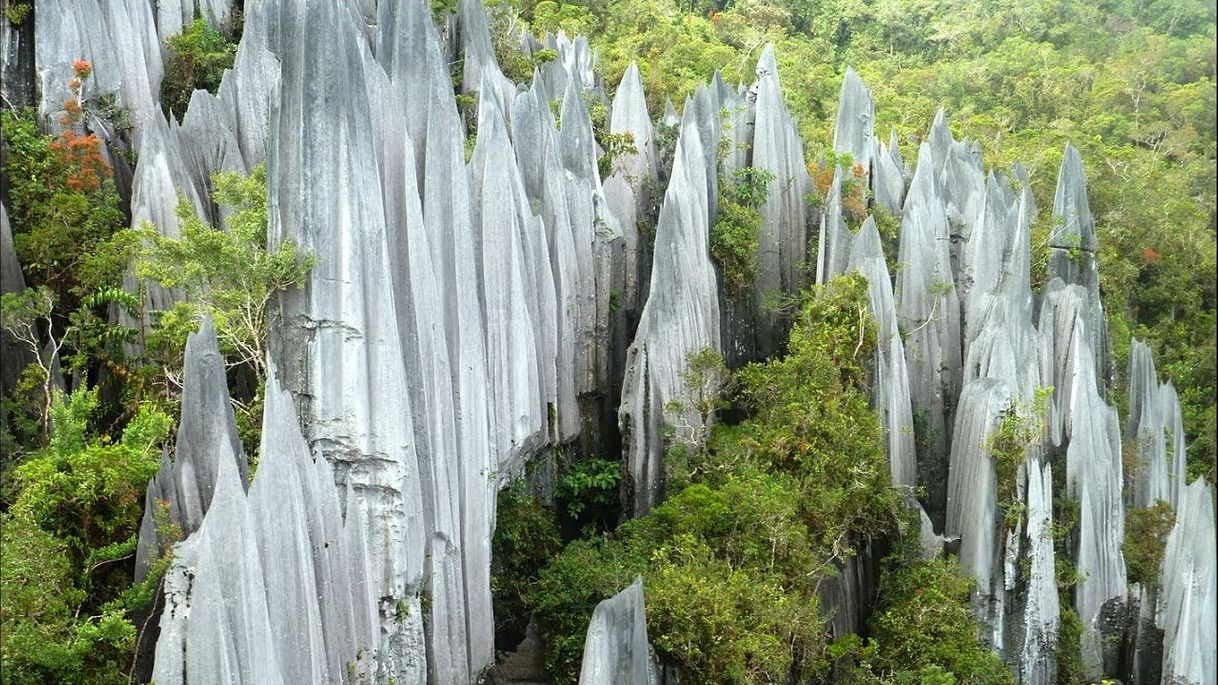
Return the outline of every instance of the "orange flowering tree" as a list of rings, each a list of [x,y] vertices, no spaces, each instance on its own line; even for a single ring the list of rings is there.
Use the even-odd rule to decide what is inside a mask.
[[[92,65],[83,59],[75,61],[69,96],[57,121],[62,131],[56,136],[41,133],[34,110],[7,110],[0,114],[4,150],[1,170],[9,187],[9,215],[14,235],[14,244],[28,287],[39,296],[36,348],[52,341],[59,352],[56,359],[41,360],[48,369],[57,362],[67,370],[87,373],[101,364],[111,366],[122,357],[123,338],[106,327],[106,308],[114,299],[103,294],[120,292],[121,277],[135,245],[122,231],[126,222],[101,140],[88,127],[93,112],[81,89],[93,73]],[[6,398],[10,433],[16,423],[14,415],[45,415],[47,407],[32,374],[25,392],[19,387],[15,397]],[[14,403],[26,407],[14,410]]]

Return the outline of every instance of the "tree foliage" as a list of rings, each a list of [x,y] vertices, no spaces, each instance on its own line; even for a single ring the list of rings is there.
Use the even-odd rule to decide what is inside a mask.
[[[543,570],[529,597],[548,645],[547,662],[559,682],[572,682],[577,670],[586,626],[596,603],[627,586],[638,573],[644,575],[649,635],[661,657],[677,666],[689,682],[761,683],[818,677],[826,671],[824,630],[819,612],[818,585],[833,572],[832,564],[852,556],[856,540],[888,534],[896,528],[900,500],[891,485],[877,417],[867,402],[864,365],[875,345],[875,323],[868,313],[866,284],[860,277],[851,275],[809,292],[795,325],[786,357],[750,366],[739,373],[739,389],[733,396],[748,416],[736,426],[717,427],[707,449],[684,451],[688,470],[679,490],[670,482],[671,497],[645,517],[621,524],[612,535],[572,543]],[[696,353],[686,382],[696,385],[727,370]],[[714,380],[706,397],[716,397],[723,385]]]
[[[90,430],[88,423],[99,407],[97,391],[83,389],[57,398],[52,411],[53,436],[49,444],[15,469],[6,486],[6,500],[12,503],[2,517],[4,555],[0,559],[0,628],[4,634],[3,663],[6,683],[78,682],[83,683],[127,683],[137,631],[130,614],[142,594],[131,590],[131,571],[146,482],[157,471],[161,444],[169,434],[173,419],[149,407],[142,410],[128,423],[120,441],[112,443]]]

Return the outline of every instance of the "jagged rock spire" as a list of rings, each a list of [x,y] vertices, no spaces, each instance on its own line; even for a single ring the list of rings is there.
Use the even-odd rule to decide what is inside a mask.
[[[584,685],[646,685],[656,680],[655,669],[652,659],[647,635],[642,577],[637,577],[633,583],[614,596],[599,603],[595,609],[586,635],[579,684]]]

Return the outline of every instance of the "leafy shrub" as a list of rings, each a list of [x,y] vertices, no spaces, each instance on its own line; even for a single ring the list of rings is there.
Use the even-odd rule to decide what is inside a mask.
[[[617,485],[621,479],[621,466],[618,461],[593,458],[585,460],[575,461],[559,482],[554,496],[563,504],[566,513],[572,520],[591,519],[605,525],[610,524],[616,520],[618,499]]]
[[[39,134],[34,110],[7,110],[0,114],[5,152],[1,169],[9,184],[10,216],[14,231],[14,247],[29,285],[50,287],[58,304],[57,326],[62,326],[67,313],[79,309],[81,298],[96,288],[117,284],[126,261],[120,249],[117,255],[110,240],[125,222],[110,168],[101,155],[101,143],[94,134],[81,132],[76,122],[81,111],[78,99],[69,101],[76,113],[65,115],[68,124],[57,138]],[[95,246],[83,251],[81,245]]]
[[[649,634],[660,657],[678,667],[684,682],[764,683],[815,677],[826,670],[824,630],[818,612],[817,584],[832,571],[828,561],[852,554],[852,541],[894,530],[898,507],[882,445],[879,422],[863,390],[864,366],[875,343],[874,322],[868,318],[866,281],[852,275],[808,293],[786,357],[748,367],[741,373],[742,391],[736,398],[750,415],[741,425],[715,428],[708,451],[684,450],[683,479],[690,483],[645,517],[623,523],[611,536],[573,542],[543,570],[527,601],[536,611],[547,645],[547,664],[558,683],[575,681],[585,632],[595,604],[621,590],[639,573],[644,576]]]
[[[54,436],[49,445],[15,469],[11,479],[11,506],[3,516],[4,555],[0,560],[0,629],[4,631],[3,658],[6,683],[76,682],[125,684],[136,631],[129,617],[132,556],[135,549],[145,486],[158,467],[161,443],[167,438],[173,420],[152,409],[143,409],[126,427],[121,441],[112,444],[90,431],[88,423],[98,408],[97,390],[80,390],[54,404]]]
[[[967,577],[954,559],[939,558],[887,571],[881,578],[879,607],[868,625],[879,648],[874,665],[882,671],[912,675],[928,667],[939,667],[954,675],[956,682],[999,685],[1011,682],[1010,675],[1002,661],[980,643],[978,626],[973,618],[970,597],[974,581]]]
[[[253,391],[244,396],[235,392],[234,403],[248,454],[257,454],[262,385],[267,376],[267,340],[273,301],[283,291],[302,286],[313,263],[313,256],[298,249],[290,239],[284,239],[272,249],[267,247],[266,166],[258,165],[247,178],[231,172],[218,173],[214,178],[216,203],[233,210],[226,219],[227,231],[214,229],[195,214],[193,207],[184,199],[179,203],[180,239],[165,237],[148,224],[138,233],[144,244],[135,258],[135,272],[140,278],[155,281],[167,288],[178,288],[187,296],[167,311],[155,313],[155,325],[147,340],[150,353],[168,370],[181,369],[187,335],[196,330],[204,313],[212,316],[222,353],[253,375]],[[176,385],[170,378],[165,385]]]
[[[556,554],[561,548],[559,532],[552,512],[545,508],[538,499],[527,492],[520,482],[498,493],[496,527],[492,542],[491,588],[495,621],[495,642],[498,648],[504,650],[513,648],[523,639],[530,612],[525,600],[527,591],[537,580],[538,573],[548,559]]]
[[[214,94],[218,90],[224,71],[232,67],[237,49],[236,42],[229,40],[202,18],[198,18],[180,34],[169,38],[166,42],[168,56],[161,88],[162,103],[168,111],[180,119],[184,115],[193,92],[198,89],[206,90]]]
[[[1129,582],[1147,585],[1158,585],[1161,566],[1167,539],[1175,522],[1175,514],[1168,502],[1160,500],[1150,507],[1129,509],[1126,514],[1125,538],[1121,548],[1125,559]]]
[[[746,167],[735,172],[731,181],[721,187],[717,219],[710,236],[710,254],[721,267],[725,287],[729,292],[738,293],[745,291],[755,280],[759,232],[762,220],[757,209],[765,203],[768,193],[768,184],[774,177],[771,171],[750,167]]]

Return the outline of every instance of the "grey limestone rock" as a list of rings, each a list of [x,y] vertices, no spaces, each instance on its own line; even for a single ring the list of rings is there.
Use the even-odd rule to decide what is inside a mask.
[[[279,387],[273,370],[267,384],[259,467],[248,497],[252,529],[256,532],[265,588],[267,612],[275,646],[275,656],[285,682],[343,683],[349,672],[346,665],[357,663],[360,651],[374,649],[377,637],[376,606],[364,565],[366,543],[353,515],[345,525],[329,462],[313,456],[303,439],[290,396]]]
[[[1113,631],[1106,618],[1126,596],[1126,573],[1121,547],[1124,537],[1124,511],[1121,492],[1123,482],[1120,431],[1116,410],[1100,398],[1085,316],[1085,294],[1081,286],[1065,286],[1055,278],[1046,288],[1046,302],[1041,309],[1042,377],[1053,380],[1055,401],[1060,410],[1059,429],[1066,446],[1066,495],[1080,501],[1076,565],[1082,578],[1075,592],[1075,606],[1084,626],[1082,649],[1084,667],[1091,678],[1106,671],[1112,658],[1105,640]]]
[[[271,242],[287,236],[318,256],[304,289],[284,295],[282,323],[271,339],[272,357],[289,361],[280,365],[283,384],[298,402],[311,450],[331,463],[348,518],[355,512],[365,522],[374,595],[380,598],[377,675],[404,683],[424,682],[427,672],[419,597],[424,589],[424,560],[427,536],[420,469],[413,426],[401,418],[412,415],[396,305],[390,283],[392,262],[382,194],[381,170],[371,161],[379,158],[364,67],[372,59],[351,15],[327,3],[309,1],[292,5],[291,22],[281,16],[277,48],[283,68],[279,105],[272,110],[268,178]],[[412,609],[399,619],[395,606],[400,602]],[[342,97],[321,95],[340,86]],[[333,145],[316,145],[317,140],[334,140]]]
[[[669,126],[675,126],[679,125],[681,121],[680,117],[676,111],[671,99],[666,98],[664,106],[664,111],[662,115],[662,121]]]
[[[974,611],[982,626],[982,642],[996,649],[1002,649],[1006,592],[1003,564],[1006,551],[1003,544],[1005,526],[998,500],[997,477],[989,446],[1003,414],[1011,410],[1015,389],[1000,379],[980,378],[967,384],[960,397],[952,443],[951,464],[948,480],[945,536],[960,538],[959,560],[964,570],[977,581],[974,597]]]
[[[34,22],[28,18],[17,27],[7,21],[0,29],[0,95],[14,107],[27,107],[36,105],[35,96],[35,73]]]
[[[752,167],[769,171],[774,175],[769,184],[765,203],[759,209],[762,221],[758,237],[758,255],[753,297],[758,309],[756,328],[756,350],[761,359],[777,352],[785,330],[774,313],[760,306],[772,293],[795,294],[807,283],[804,275],[808,240],[806,195],[813,189],[804,161],[803,148],[796,124],[787,111],[781,95],[776,56],[772,45],[766,45],[757,63],[757,93],[751,155]]]
[[[154,681],[171,685],[204,682],[274,685],[285,682],[275,651],[275,632],[267,610],[267,591],[253,520],[231,447],[222,441],[214,445],[216,468],[214,497],[200,527],[185,546],[179,545],[166,581],[166,608],[161,620],[161,631],[153,673]]]
[[[480,98],[493,98],[504,116],[510,115],[510,108],[516,92],[516,86],[501,70],[496,60],[484,9],[480,0],[461,0],[460,24],[463,50],[465,55],[462,86],[465,93],[478,93]]]
[[[1135,338],[1131,343],[1128,393],[1129,401],[1129,413],[1124,435],[1125,442],[1132,444],[1136,457],[1133,467],[1131,492],[1127,498],[1128,505],[1141,508],[1153,506],[1159,499],[1178,507],[1180,491],[1185,487],[1185,470],[1186,458],[1181,409],[1178,396],[1171,382],[1159,384],[1150,348]]]
[[[479,138],[470,163],[474,223],[479,266],[482,272],[483,319],[486,325],[486,349],[491,406],[492,444],[501,467],[510,462],[519,462],[543,441],[546,418],[541,394],[542,380],[539,375],[537,345],[538,330],[530,313],[529,300],[537,297],[523,233],[538,231],[535,217],[521,215],[517,195],[523,192],[504,122],[493,102],[483,101],[480,111]]]
[[[1105,394],[1107,385],[1112,377],[1108,332],[1099,287],[1095,219],[1090,210],[1081,155],[1073,145],[1067,144],[1060,169],[1052,213],[1053,221],[1049,239],[1049,276],[1060,278],[1067,284],[1079,284],[1086,292],[1086,317],[1101,396]]]
[[[1023,609],[1023,633],[1018,672],[1023,682],[1033,685],[1050,685],[1056,681],[1057,668],[1056,655],[1059,636],[1060,610],[1052,535],[1052,477],[1050,464],[1043,464],[1038,456],[1026,462],[1026,521],[1025,556],[1029,561],[1028,581]]]
[[[646,629],[643,582],[639,576],[632,584],[614,596],[599,603],[594,611],[586,636],[579,685],[647,685],[656,679]]]
[[[920,438],[925,436],[927,451],[919,456],[919,484],[926,485],[929,491],[929,515],[938,523],[945,504],[943,486],[951,440],[955,399],[960,393],[962,374],[960,307],[953,279],[948,244],[948,221],[935,189],[930,143],[923,143],[918,156],[918,164],[906,198],[901,222],[896,291],[896,308],[899,326],[904,338],[910,384],[910,395],[915,418],[922,417],[914,429]]]
[[[624,174],[636,197],[636,212],[643,212],[651,201],[649,190],[656,180],[656,164],[652,123],[648,113],[639,68],[633,60],[624,74],[613,99],[609,123],[610,133],[617,135],[630,134],[637,153],[624,155],[615,161],[615,170]]]
[[[886,437],[886,445],[893,483],[911,492],[917,486],[916,461],[908,372],[906,365],[904,346],[898,326],[891,283],[878,232],[873,218],[869,217],[853,240],[848,268],[864,273],[868,282],[871,309],[879,325],[872,397],[872,404],[879,410]]]
[[[849,154],[854,163],[860,164],[870,178],[872,168],[875,138],[874,133],[875,108],[871,94],[858,75],[851,67],[847,67],[840,90],[834,135],[833,148],[837,154]]]
[[[870,181],[876,205],[883,208],[889,215],[900,218],[905,192],[905,182],[903,164],[900,158],[894,130],[890,142],[887,146],[877,137],[873,137],[873,149],[871,155],[871,177]]]
[[[220,460],[230,459],[242,487],[246,481],[247,467],[228,393],[225,360],[220,354],[215,332],[210,318],[205,318],[198,332],[190,334],[187,341],[183,377],[182,407],[174,459],[162,458],[161,470],[148,484],[136,555],[135,579],[142,580],[152,562],[163,554],[168,543],[168,532],[159,530],[154,511],[167,506],[168,520],[178,527],[178,532],[183,538],[198,529],[212,502],[221,470],[229,467]]]
[[[714,271],[708,254],[709,216],[709,194],[705,174],[707,152],[691,123],[693,114],[688,107],[674,159],[672,175],[660,213],[650,291],[634,339],[629,349],[619,417],[622,431],[632,512],[642,516],[663,499],[662,458],[670,442],[665,429],[704,430],[697,412],[685,406],[678,412],[671,403],[689,405],[688,393],[681,378],[689,356],[707,348],[719,348],[719,310]]]
[[[842,179],[845,171],[839,166],[834,169],[833,179],[825,200],[825,210],[821,213],[820,230],[818,244],[817,282],[826,283],[834,276],[845,272],[850,253],[852,234],[845,223],[841,195]]]
[[[1218,660],[1214,653],[1216,603],[1218,595],[1218,564],[1216,560],[1213,491],[1201,478],[1181,490],[1175,525],[1168,537],[1162,564],[1162,592],[1157,623],[1164,633],[1162,671],[1162,682],[1171,685],[1192,685],[1218,682]]]
[[[21,293],[26,287],[21,267],[16,253],[6,207],[0,203],[0,294]],[[6,331],[0,329],[0,388],[6,396],[16,384],[26,366],[34,360],[31,351],[22,343],[16,340]]]

